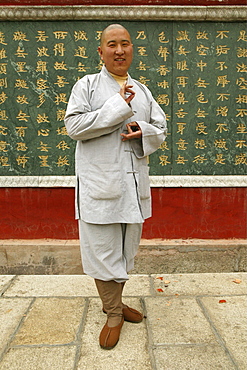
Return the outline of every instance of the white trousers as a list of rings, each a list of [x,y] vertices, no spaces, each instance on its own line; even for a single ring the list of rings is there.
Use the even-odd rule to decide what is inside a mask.
[[[137,252],[140,242],[143,223],[133,224],[123,224],[119,223],[109,224],[92,224],[79,220],[80,247],[82,260],[83,269],[84,273],[96,279],[105,281],[114,280],[119,283],[124,282],[128,280],[128,276],[127,272],[134,268],[134,258]]]

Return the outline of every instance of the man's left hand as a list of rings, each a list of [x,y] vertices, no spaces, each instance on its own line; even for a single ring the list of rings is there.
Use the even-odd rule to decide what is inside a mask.
[[[141,128],[139,126],[136,122],[131,122],[126,125],[128,132],[128,134],[121,133],[122,139],[122,141],[124,141],[132,139],[141,138],[142,134]]]

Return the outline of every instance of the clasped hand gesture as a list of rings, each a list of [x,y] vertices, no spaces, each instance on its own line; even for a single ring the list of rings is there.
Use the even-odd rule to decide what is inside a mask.
[[[134,121],[132,122],[131,122],[126,125],[128,132],[128,134],[124,134],[124,133],[121,134],[122,138],[123,142],[124,141],[131,139],[139,138],[142,136],[142,132],[141,129],[138,124]],[[130,103],[135,96],[135,92],[132,89],[133,86],[132,85],[128,85],[126,81],[121,88],[119,94],[120,92],[120,94],[127,104],[131,104]]]

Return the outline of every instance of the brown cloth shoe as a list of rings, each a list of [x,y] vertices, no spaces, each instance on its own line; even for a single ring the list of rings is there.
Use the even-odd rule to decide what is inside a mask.
[[[99,337],[99,341],[101,348],[109,350],[115,347],[119,340],[121,329],[123,325],[124,321],[124,318],[122,317],[121,321],[118,326],[113,327],[109,327],[106,322],[101,332]]]
[[[138,311],[132,308],[127,306],[128,305],[124,305],[123,310],[123,316],[125,321],[135,323],[140,323],[143,319],[143,315]]]
[[[123,316],[125,321],[135,323],[140,323],[143,319],[143,315],[138,311],[132,308],[127,306],[128,305],[124,305],[122,312],[123,312]],[[103,312],[106,313],[106,312],[103,308]]]

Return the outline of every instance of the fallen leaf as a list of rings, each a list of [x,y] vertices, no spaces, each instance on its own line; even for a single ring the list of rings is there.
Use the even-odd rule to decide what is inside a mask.
[[[240,279],[237,279],[233,280],[234,283],[239,284],[242,282]]]
[[[159,277],[155,278],[158,279],[163,280],[163,277]]]
[[[156,290],[159,292],[163,292],[163,289],[159,288]]]
[[[222,299],[223,300],[219,300],[219,303],[226,303],[226,300]]]
[[[165,284],[169,284],[171,282],[167,280],[164,281]]]
[[[166,304],[166,306],[170,306],[171,305],[171,301],[168,301]]]

